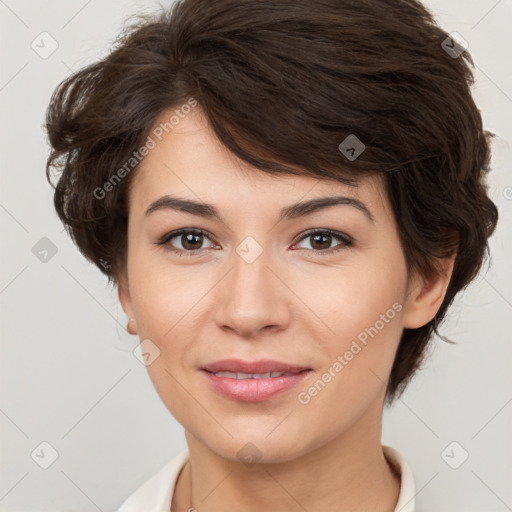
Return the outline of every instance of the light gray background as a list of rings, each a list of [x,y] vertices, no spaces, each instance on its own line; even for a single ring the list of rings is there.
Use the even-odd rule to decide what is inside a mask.
[[[42,126],[49,98],[56,85],[73,71],[105,55],[128,13],[155,8],[155,1],[88,0],[56,1],[0,0],[2,62],[0,80],[2,183],[0,190],[1,254],[0,296],[1,314],[1,458],[0,511],[5,512],[52,511],[111,511],[144,481],[186,446],[181,426],[170,415],[155,392],[143,365],[131,354],[139,339],[124,332],[126,320],[116,296],[97,269],[84,260],[67,236],[53,211],[52,191],[45,178],[44,168],[48,150]],[[458,300],[442,332],[461,343],[454,347],[436,339],[427,366],[384,418],[383,441],[400,450],[411,466],[416,479],[418,510],[429,511],[500,512],[512,509],[511,463],[512,385],[510,374],[511,360],[512,150],[512,80],[510,64],[512,1],[429,0],[426,4],[444,29],[459,32],[466,40],[477,65],[474,95],[483,115],[485,127],[497,133],[493,153],[490,194],[499,207],[501,218],[499,229],[491,241],[493,263]],[[39,34],[47,30],[60,46],[45,60],[30,47],[33,40],[42,47]],[[57,247],[57,253],[44,264],[31,250],[45,236]],[[47,441],[58,453],[58,459],[46,470],[37,463],[48,459],[52,450],[40,444]],[[470,456],[458,469],[452,469],[445,460],[456,466],[464,449]]]

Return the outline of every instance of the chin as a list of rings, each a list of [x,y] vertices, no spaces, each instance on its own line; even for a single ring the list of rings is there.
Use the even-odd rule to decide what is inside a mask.
[[[265,427],[258,430],[258,425],[253,423],[252,428],[238,429],[230,429],[228,425],[226,428],[234,437],[224,436],[221,441],[217,435],[203,437],[200,441],[219,457],[236,462],[241,462],[250,467],[255,463],[280,463],[292,461],[308,452],[309,443],[305,442],[304,434],[299,431],[292,433],[288,424],[281,432],[279,427],[273,431]],[[280,423],[276,422],[273,428]]]

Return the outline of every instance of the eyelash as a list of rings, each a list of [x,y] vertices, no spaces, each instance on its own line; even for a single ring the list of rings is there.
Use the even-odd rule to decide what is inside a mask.
[[[303,234],[303,236],[295,243],[298,243],[305,239],[318,234],[326,234],[343,243],[332,248],[323,250],[307,249],[299,249],[301,250],[312,251],[320,255],[329,255],[342,249],[353,245],[353,240],[346,235],[329,229],[314,229]],[[161,246],[166,246],[172,239],[184,234],[189,234],[202,235],[211,241],[211,239],[205,231],[193,229],[182,229],[166,234],[157,241],[154,245]],[[174,253],[180,256],[193,256],[204,250],[202,249],[197,249],[188,251],[174,248],[169,244],[169,250]]]

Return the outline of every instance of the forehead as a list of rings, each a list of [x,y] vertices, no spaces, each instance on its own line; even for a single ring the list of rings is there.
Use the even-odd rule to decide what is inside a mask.
[[[227,207],[238,204],[257,209],[264,204],[266,209],[272,204],[282,206],[299,200],[329,195],[342,195],[363,200],[374,210],[382,210],[389,215],[390,209],[385,196],[382,176],[363,177],[357,180],[355,185],[348,185],[339,181],[311,176],[288,174],[270,174],[252,166],[232,153],[219,141],[201,108],[198,106],[176,123],[170,126],[169,121],[175,109],[170,109],[161,113],[150,132],[150,136],[154,144],[137,169],[130,188],[130,214],[144,214],[143,208],[166,193],[197,200],[201,200]]]

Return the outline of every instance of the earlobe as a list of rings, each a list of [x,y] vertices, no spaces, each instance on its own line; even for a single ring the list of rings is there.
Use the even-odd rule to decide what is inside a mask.
[[[417,274],[411,279],[408,294],[404,316],[404,327],[411,329],[422,327],[434,318],[440,307],[443,301],[452,275],[455,258],[455,255],[451,257],[437,260],[438,266],[438,270],[426,277]]]
[[[128,333],[134,335],[138,334],[137,330],[136,325],[135,319],[131,318],[129,318],[126,329]]]

